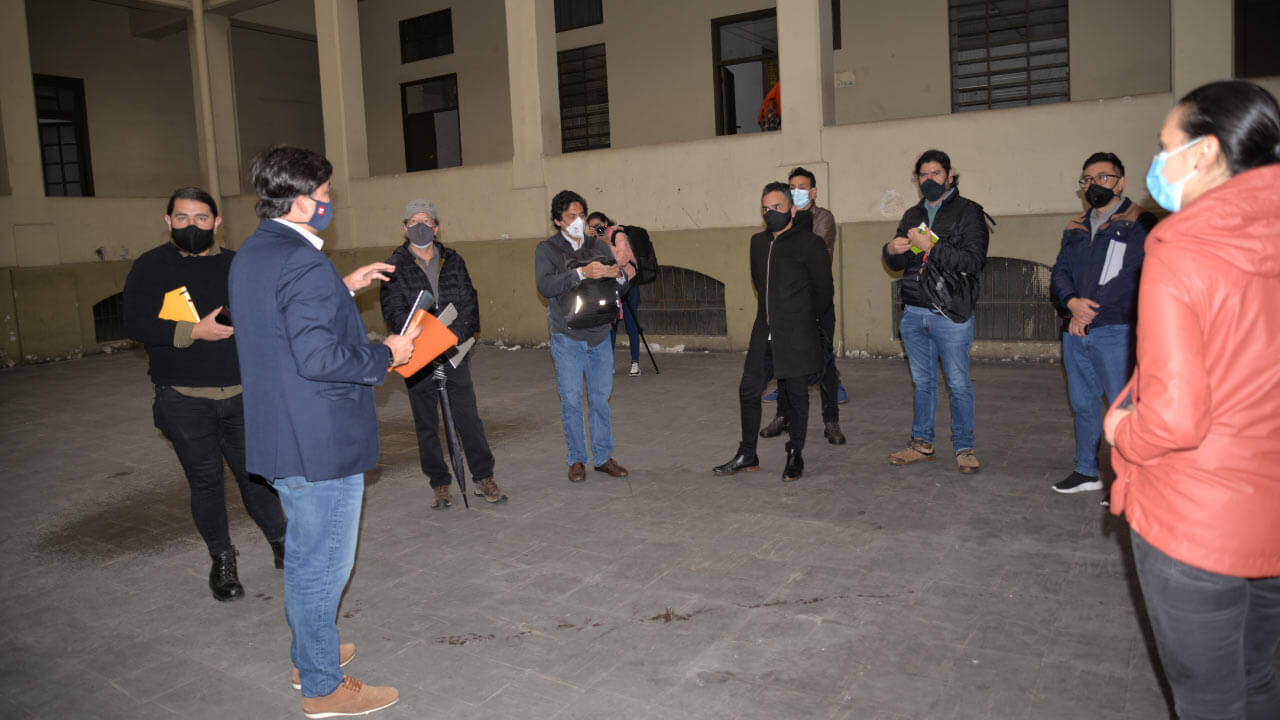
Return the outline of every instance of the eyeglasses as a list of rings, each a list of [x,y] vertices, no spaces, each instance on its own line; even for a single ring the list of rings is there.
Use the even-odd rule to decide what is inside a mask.
[[[1106,173],[1100,173],[1095,176],[1084,175],[1078,181],[1078,186],[1083,189],[1092,184],[1096,184],[1106,186],[1113,181],[1117,181],[1123,176]]]

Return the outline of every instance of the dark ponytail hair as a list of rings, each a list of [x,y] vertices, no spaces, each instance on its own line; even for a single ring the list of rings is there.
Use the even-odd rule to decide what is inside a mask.
[[[1190,92],[1178,102],[1187,109],[1179,126],[1189,139],[1210,135],[1216,135],[1229,168],[1233,175],[1258,167],[1280,161],[1280,109],[1275,98],[1263,88],[1251,82],[1232,80],[1214,82],[1201,86]]]

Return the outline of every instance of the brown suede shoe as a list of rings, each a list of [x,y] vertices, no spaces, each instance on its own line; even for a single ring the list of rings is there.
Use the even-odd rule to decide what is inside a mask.
[[[889,464],[900,466],[923,461],[932,461],[935,457],[933,444],[918,438],[912,438],[909,445],[906,449],[899,451],[888,456]]]
[[[570,482],[579,483],[584,482],[586,478],[585,471],[585,465],[581,462],[575,462],[568,468],[568,478]]]
[[[340,667],[344,667],[351,662],[356,653],[356,647],[354,643],[341,643],[339,646],[339,653]],[[291,684],[294,690],[301,690],[300,675],[296,667],[292,669]]]
[[[775,437],[785,432],[789,432],[789,422],[787,418],[783,416],[776,416],[769,424],[759,431],[759,436],[763,438],[770,438]]]
[[[399,698],[398,690],[391,687],[368,686],[349,676],[344,676],[342,684],[327,696],[302,699],[302,707],[306,718],[317,719],[363,715],[383,709],[396,703]]]
[[[433,487],[434,496],[431,507],[438,510],[451,507],[452,500],[448,485]]]
[[[613,458],[609,458],[604,464],[595,466],[594,469],[599,472],[605,473],[611,476],[619,478],[627,477],[629,474],[627,470],[616,462]]]
[[[965,449],[957,452],[956,457],[958,469],[959,473],[970,474],[979,472],[980,466],[977,456],[972,449]]]
[[[505,502],[509,497],[499,489],[492,476],[485,478],[473,481],[473,494],[484,498],[486,502],[493,503]]]

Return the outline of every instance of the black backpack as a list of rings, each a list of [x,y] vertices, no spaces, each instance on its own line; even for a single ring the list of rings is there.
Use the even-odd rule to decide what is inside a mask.
[[[615,232],[621,231],[625,233],[636,260],[637,272],[631,283],[639,285],[653,283],[657,278],[659,265],[653,245],[645,228],[637,226],[620,226]],[[613,245],[611,236],[609,244]]]

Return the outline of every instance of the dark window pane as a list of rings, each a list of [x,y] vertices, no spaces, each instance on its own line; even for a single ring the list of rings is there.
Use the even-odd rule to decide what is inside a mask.
[[[450,54],[454,52],[451,18],[451,8],[440,11],[400,21],[399,25],[401,49],[401,63],[408,63],[427,58]]]
[[[605,46],[600,44],[559,52],[558,58],[562,140],[562,153],[610,147],[609,106]]]
[[[720,40],[720,62],[729,61],[743,58],[777,54],[777,34],[776,17],[770,16],[720,26],[719,32]]]
[[[555,0],[554,7],[557,32],[599,24],[603,23],[602,0]]]
[[[68,196],[81,196],[81,184],[72,182],[65,185],[66,190],[65,193]]]

